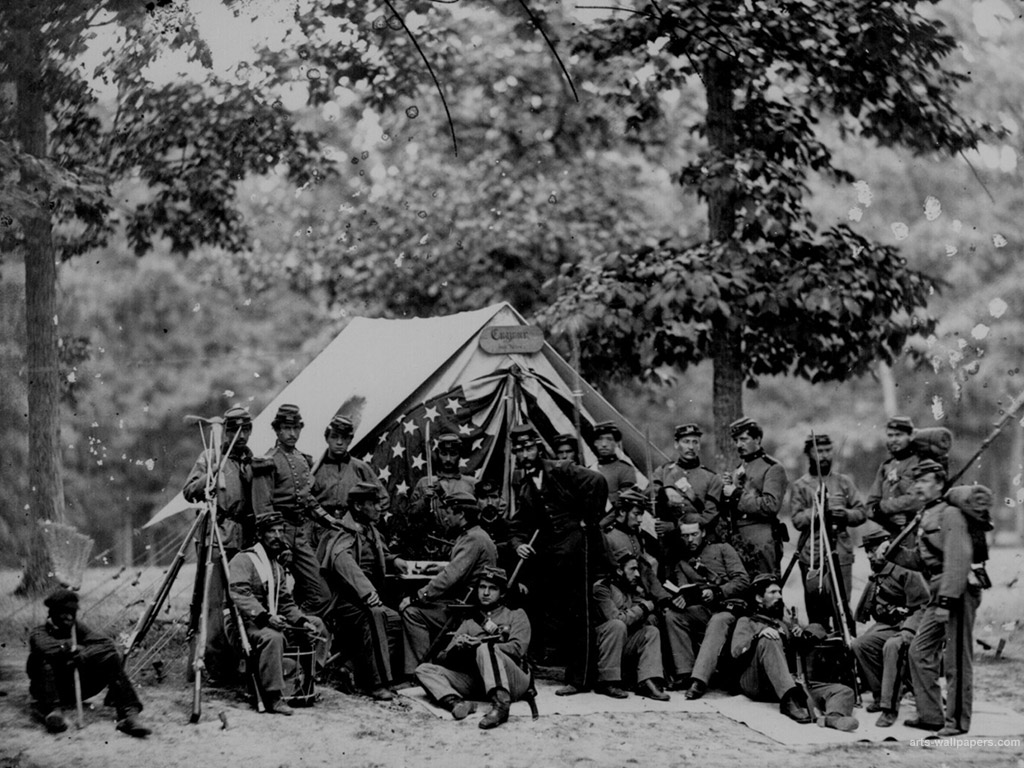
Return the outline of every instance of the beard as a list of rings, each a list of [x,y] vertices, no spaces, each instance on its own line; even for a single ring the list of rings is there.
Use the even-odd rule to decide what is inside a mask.
[[[829,475],[832,466],[832,460],[825,460],[817,461],[812,457],[810,460],[810,470],[812,474],[819,476]]]
[[[762,614],[771,618],[780,619],[784,618],[785,606],[783,600],[780,600],[771,606],[763,606],[761,610]]]

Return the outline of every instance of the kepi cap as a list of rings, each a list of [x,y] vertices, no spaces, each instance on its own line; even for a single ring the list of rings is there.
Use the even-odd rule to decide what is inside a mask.
[[[342,415],[335,415],[329,423],[325,431],[325,436],[335,434],[344,437],[354,435],[354,424],[350,418]]]
[[[360,481],[349,490],[347,498],[351,501],[369,499],[379,499],[381,494],[381,489],[374,483],[367,481]]]
[[[914,426],[912,421],[909,417],[903,416],[893,416],[886,421],[886,428],[903,432],[910,434],[914,432]]]
[[[59,588],[50,594],[44,601],[44,605],[51,610],[65,610],[69,609],[77,611],[79,604],[79,597],[77,593],[70,589],[64,588]]]
[[[304,426],[298,406],[293,404],[282,404],[279,408],[271,424],[272,428],[276,429],[279,426],[295,426],[300,427]]]
[[[513,449],[523,447],[528,447],[537,444],[539,441],[538,433],[532,424],[524,423],[513,427],[510,432],[510,437]]]
[[[502,568],[495,566],[485,565],[477,579],[478,585],[485,581],[497,585],[503,590],[508,586],[508,577],[506,571]]]
[[[596,423],[593,428],[593,435],[595,439],[600,436],[605,435],[610,435],[617,441],[622,440],[622,433],[619,427],[612,421]]]
[[[247,408],[240,406],[235,406],[228,409],[223,416],[224,424],[225,428],[229,430],[235,430],[245,426],[252,426],[252,420],[251,414]]]
[[[674,439],[678,440],[684,437],[693,436],[700,437],[704,434],[698,424],[694,423],[687,423],[676,426],[674,430]]]
[[[747,417],[742,417],[729,424],[730,436],[734,438],[746,432],[750,432],[753,436],[760,436],[763,432],[759,424],[754,419]]]
[[[911,471],[912,476],[915,480],[927,474],[934,474],[941,480],[945,480],[947,476],[946,468],[939,463],[930,459],[926,459],[917,464]]]

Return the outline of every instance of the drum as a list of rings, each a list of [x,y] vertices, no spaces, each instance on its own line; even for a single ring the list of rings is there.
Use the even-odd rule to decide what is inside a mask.
[[[315,700],[315,650],[292,646],[284,650],[282,658],[285,681],[285,692],[284,697],[289,704],[294,707],[308,707],[313,705]]]

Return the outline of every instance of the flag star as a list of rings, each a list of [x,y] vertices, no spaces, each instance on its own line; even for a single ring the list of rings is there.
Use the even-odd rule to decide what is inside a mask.
[[[388,432],[386,431],[382,433],[378,439],[378,445],[381,445],[385,443],[388,437]]]
[[[468,435],[472,433],[471,427],[466,424],[463,424],[458,427],[458,432],[463,435]]]
[[[415,422],[410,420],[406,422],[402,425],[405,432],[411,435],[415,433],[415,431],[419,429],[418,425],[415,424]]]
[[[468,467],[468,458],[463,458],[459,460],[459,467],[462,468]]]
[[[461,408],[458,398],[449,398],[445,407],[449,410],[454,414]]]
[[[367,463],[371,463],[373,459],[373,455],[372,453],[368,453],[363,457],[363,461]]]
[[[406,450],[405,446],[400,443],[396,443],[391,449],[392,453],[392,457],[397,458],[403,456]]]
[[[385,483],[389,480],[391,475],[391,471],[389,467],[386,466],[379,471],[378,476],[381,481]]]
[[[407,494],[409,489],[407,484],[404,480],[396,485],[395,490],[397,495],[403,495]]]
[[[471,450],[475,452],[481,448],[483,444],[483,438],[479,438],[472,443]]]
[[[439,413],[436,406],[431,406],[425,410],[424,418],[432,422],[438,418],[439,418]]]
[[[423,467],[425,463],[425,459],[422,454],[413,457],[412,461],[412,465],[414,469],[418,470]]]

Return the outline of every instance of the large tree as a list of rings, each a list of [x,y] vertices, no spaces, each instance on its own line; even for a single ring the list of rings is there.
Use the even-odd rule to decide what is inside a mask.
[[[308,0],[297,5],[293,15],[298,37],[288,53],[265,51],[256,77],[223,77],[212,68],[212,58],[187,4],[125,0],[10,0],[0,7],[0,91],[15,108],[0,111],[0,209],[4,214],[0,236],[2,251],[19,251],[25,264],[30,519],[62,521],[64,514],[59,418],[61,340],[56,298],[58,263],[100,246],[121,226],[136,253],[146,253],[158,239],[167,241],[172,252],[186,254],[203,242],[234,252],[248,245],[249,227],[238,211],[237,183],[249,174],[279,173],[298,186],[314,184],[332,172],[314,131],[300,130],[280,99],[283,89],[297,84],[312,90],[339,85],[373,90],[375,103],[383,103],[419,84],[419,55],[408,37],[381,41],[374,28],[387,12],[367,11],[363,3]],[[21,591],[38,591],[48,586],[49,558],[41,535],[31,545]],[[186,55],[195,74],[159,84],[148,77],[168,52]],[[303,36],[326,36],[317,49],[330,54],[315,78],[304,62]],[[100,66],[87,70],[87,55],[102,52]],[[118,205],[116,193],[135,202],[134,208]],[[113,104],[103,93],[114,88]]]
[[[618,73],[604,91],[627,112],[629,125],[638,132],[662,118],[666,94],[697,94],[704,107],[698,120],[674,128],[697,133],[706,143],[697,157],[682,166],[677,179],[707,205],[707,228],[704,237],[633,251],[610,253],[564,275],[562,294],[546,317],[556,330],[583,326],[589,353],[635,373],[713,360],[713,403],[716,441],[721,454],[730,454],[727,425],[742,413],[742,387],[767,373],[791,373],[816,381],[843,380],[899,353],[907,336],[934,327],[925,305],[937,284],[926,275],[907,268],[898,251],[861,236],[845,224],[823,227],[812,218],[805,201],[809,174],[824,175],[841,184],[856,178],[835,163],[825,136],[863,136],[881,145],[899,145],[920,153],[956,153],[973,146],[988,128],[962,116],[955,105],[956,91],[969,79],[947,63],[958,43],[913,0],[825,0],[813,3],[796,1],[700,0],[656,3],[614,13],[580,32],[574,50]]]

